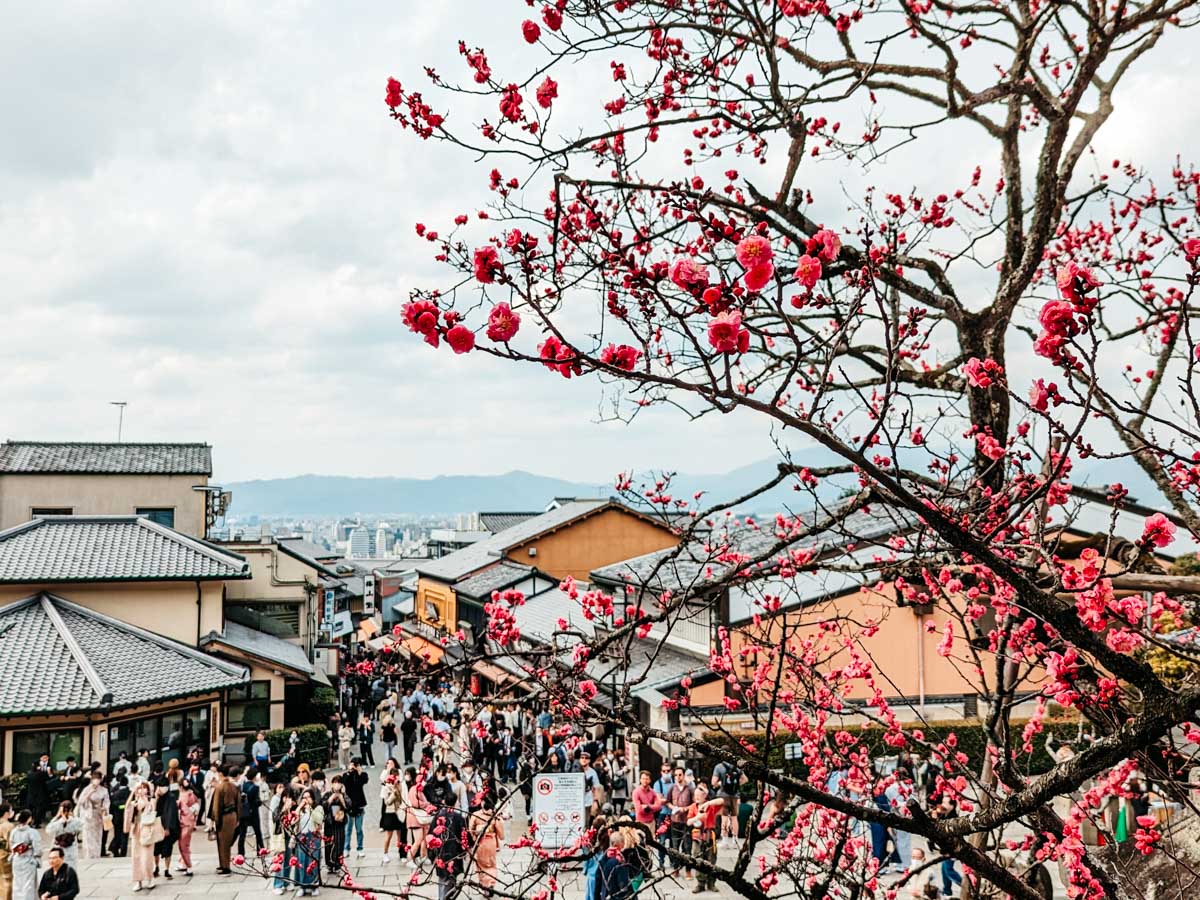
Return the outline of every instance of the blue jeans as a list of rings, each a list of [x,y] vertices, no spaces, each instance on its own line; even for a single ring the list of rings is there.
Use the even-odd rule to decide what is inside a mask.
[[[303,833],[296,836],[295,853],[298,863],[295,874],[297,884],[307,889],[317,882],[320,870],[320,859],[321,839],[319,835],[312,833]]]
[[[296,853],[296,848],[292,845],[287,845],[282,854],[282,866],[279,872],[273,877],[273,888],[282,890],[286,890],[289,886],[288,878],[291,874],[290,866],[288,861],[292,855]]]
[[[962,875],[958,873],[955,867],[955,861],[951,859],[944,859],[941,863],[940,869],[942,881],[942,894],[945,896],[951,896],[952,892],[952,884],[962,885]]]
[[[363,825],[364,813],[361,811],[356,814],[350,814],[347,816],[344,848],[346,854],[350,854],[352,841],[352,834],[357,831],[357,851],[363,851],[364,841]]]

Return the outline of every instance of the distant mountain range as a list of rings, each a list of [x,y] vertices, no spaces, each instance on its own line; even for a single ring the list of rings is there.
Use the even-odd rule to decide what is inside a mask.
[[[226,486],[233,492],[232,514],[240,518],[252,515],[325,517],[356,514],[375,515],[405,513],[421,515],[484,511],[513,511],[540,510],[556,497],[605,497],[614,493],[613,485],[570,481],[519,471],[497,475],[447,475],[424,479],[396,477],[356,477],[329,475],[309,475],[231,483]],[[690,500],[695,491],[707,491],[707,503],[741,496],[771,479],[776,473],[777,460],[764,460],[723,474],[677,475],[670,488],[671,495]],[[795,495],[790,489],[777,489],[743,506],[749,510],[778,509]],[[824,450],[813,450],[795,458],[806,465],[824,465],[832,459]],[[840,488],[831,484],[829,489],[834,497]]]
[[[356,477],[329,475],[309,475],[231,483],[227,487],[233,491],[232,514],[239,518],[253,515],[326,517],[357,514],[372,515],[406,513],[418,515],[452,514],[479,511],[514,511],[541,510],[555,497],[603,497],[613,494],[613,485],[569,481],[517,470],[499,475],[448,475],[425,479],[394,477]],[[677,474],[669,490],[673,496],[690,501],[695,491],[706,491],[702,504],[734,500],[767,482],[776,474],[777,460],[772,457],[722,474]],[[1164,505],[1152,483],[1131,460],[1102,461],[1076,470],[1074,481],[1099,486],[1121,481],[1140,502],[1155,506]],[[737,506],[742,511],[758,513],[773,512],[787,506],[796,511],[794,491],[782,486]],[[822,448],[813,448],[793,455],[796,464],[819,466],[834,464],[837,458]],[[823,487],[823,499],[832,499],[853,485],[852,478],[830,479]]]

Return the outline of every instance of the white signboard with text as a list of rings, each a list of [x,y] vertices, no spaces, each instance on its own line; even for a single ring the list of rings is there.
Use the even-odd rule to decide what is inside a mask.
[[[579,840],[585,829],[584,773],[543,773],[533,776],[532,811],[531,821],[536,830],[535,837],[544,849],[556,849],[570,846]]]

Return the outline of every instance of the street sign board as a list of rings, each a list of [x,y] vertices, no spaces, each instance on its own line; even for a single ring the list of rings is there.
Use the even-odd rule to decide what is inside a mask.
[[[326,589],[324,592],[324,599],[323,620],[328,621],[333,618],[335,611],[335,591],[332,589]]]
[[[376,610],[376,583],[374,573],[369,573],[364,578],[364,586],[363,611],[364,615],[374,615]]]
[[[337,638],[347,634],[354,630],[351,614],[348,610],[346,610],[335,613],[331,620],[332,625],[331,630],[331,636]]]
[[[572,846],[584,834],[585,826],[584,773],[542,773],[534,776],[533,783],[531,824],[536,828],[535,837],[544,849],[555,849]]]

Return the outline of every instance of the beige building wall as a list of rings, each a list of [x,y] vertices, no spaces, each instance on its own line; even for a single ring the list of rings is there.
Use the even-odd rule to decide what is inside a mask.
[[[224,583],[219,581],[201,582],[156,582],[36,584],[24,585],[0,585],[0,606],[26,598],[43,590],[100,613],[194,647],[199,637],[223,628],[222,597]]]
[[[209,483],[205,475],[128,475],[0,474],[0,529],[5,529],[30,521],[34,507],[70,508],[75,515],[133,515],[139,507],[170,508],[175,510],[175,530],[197,537],[205,537],[205,493],[191,488]]]
[[[221,542],[222,548],[245,557],[250,566],[251,579],[226,582],[226,600],[242,602],[259,601],[265,603],[300,603],[299,629],[301,635],[293,641],[309,650],[316,638],[319,579],[319,573],[307,564],[280,551],[275,542]]]

